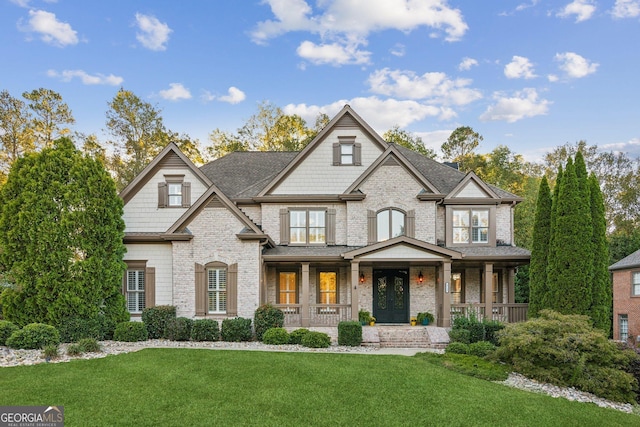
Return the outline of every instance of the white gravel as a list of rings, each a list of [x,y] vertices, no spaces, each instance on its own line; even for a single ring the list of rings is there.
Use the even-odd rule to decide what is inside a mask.
[[[66,351],[68,344],[61,344],[58,358],[46,360],[41,350],[15,350],[0,346],[0,368],[41,363],[57,363],[80,359],[90,359],[137,351],[146,348],[185,348],[226,349],[266,351],[333,353],[372,354],[397,354],[412,355],[426,349],[385,349],[364,346],[358,347],[352,347],[332,345],[328,348],[320,349],[314,349],[296,345],[267,345],[260,342],[179,342],[164,340],[150,340],[142,342],[133,342],[101,341],[102,352],[96,353],[86,353],[79,356],[67,356]],[[516,373],[511,373],[507,380],[498,383],[508,386],[528,391],[585,403],[593,403],[601,407],[610,408],[629,413],[639,413],[638,409],[632,405],[609,401],[588,393],[571,388],[560,387],[535,381]]]

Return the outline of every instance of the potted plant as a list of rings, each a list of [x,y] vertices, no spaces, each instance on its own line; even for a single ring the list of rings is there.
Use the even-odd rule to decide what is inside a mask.
[[[425,325],[433,324],[435,319],[433,314],[429,312],[419,312],[417,315],[417,323],[422,324],[420,325]]]
[[[376,318],[372,316],[370,316],[369,319],[369,326],[375,326],[375,324]]]
[[[369,323],[371,317],[370,312],[363,309],[360,309],[358,314],[360,323],[364,326],[365,325]]]

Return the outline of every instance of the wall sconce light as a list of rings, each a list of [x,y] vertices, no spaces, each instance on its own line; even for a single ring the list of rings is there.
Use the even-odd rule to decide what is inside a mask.
[[[364,273],[361,273],[360,276],[360,283],[364,283],[365,279],[365,277]]]
[[[418,275],[418,281],[419,283],[423,283],[424,277],[422,271],[420,271]]]

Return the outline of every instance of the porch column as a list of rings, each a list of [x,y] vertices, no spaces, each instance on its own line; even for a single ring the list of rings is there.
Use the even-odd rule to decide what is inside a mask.
[[[515,269],[513,268],[508,268],[507,271],[507,304],[511,304],[515,303]]]
[[[359,263],[356,261],[351,261],[351,273],[350,277],[351,297],[351,319],[356,321],[358,320],[359,302],[359,291],[358,287],[360,283],[359,282]]]
[[[485,281],[484,285],[485,305],[485,315],[489,320],[493,320],[493,301],[492,303],[493,295],[493,263],[484,263],[484,275]]]
[[[310,303],[309,298],[310,294],[309,287],[309,263],[302,263],[302,273],[301,294],[300,298],[301,302],[301,327],[310,327],[310,312],[309,307]]]
[[[451,324],[451,298],[450,294],[451,280],[451,261],[443,261],[440,271],[439,284],[437,291],[437,300],[439,300],[442,310],[437,321],[438,326],[443,327],[449,327]]]

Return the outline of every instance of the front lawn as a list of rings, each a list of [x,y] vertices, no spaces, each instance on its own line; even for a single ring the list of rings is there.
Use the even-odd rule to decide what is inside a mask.
[[[138,352],[98,359],[0,369],[0,405],[64,405],[66,426],[192,426],[233,425],[286,426],[318,425],[381,426],[465,426],[476,425],[499,426],[593,426],[640,425],[639,416],[598,407],[525,392],[453,372],[418,357],[314,353],[288,353],[191,349],[147,349]]]

